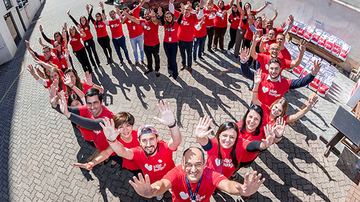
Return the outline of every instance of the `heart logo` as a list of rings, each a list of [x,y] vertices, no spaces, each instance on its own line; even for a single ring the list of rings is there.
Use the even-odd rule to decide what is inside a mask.
[[[189,197],[188,193],[180,192],[180,197],[184,200],[188,198],[189,198]]]
[[[265,65],[266,70],[268,70],[268,64]]]
[[[269,90],[270,89],[266,87],[262,87],[262,91],[265,93],[267,93]]]
[[[152,169],[152,165],[145,164],[145,168],[149,170],[150,172]]]
[[[160,159],[157,161],[160,163],[162,163],[162,160]]]
[[[221,160],[217,158],[215,159],[215,163],[218,167],[221,163]]]

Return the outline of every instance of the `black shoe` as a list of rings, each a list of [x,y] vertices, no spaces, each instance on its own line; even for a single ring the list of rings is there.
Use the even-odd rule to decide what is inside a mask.
[[[124,62],[122,61],[121,60],[119,64],[121,65],[119,66],[124,66]]]
[[[207,51],[213,54],[214,52],[214,51],[210,49]]]
[[[149,69],[145,71],[144,74],[145,75],[153,71],[154,70],[149,70]]]
[[[198,62],[195,60],[193,61],[194,65],[198,65]]]
[[[156,77],[160,77],[160,72],[158,71],[156,71]]]
[[[128,59],[128,64],[131,66],[133,66],[133,63],[129,60]]]
[[[199,57],[199,60],[203,62],[205,62],[205,59],[203,57]]]

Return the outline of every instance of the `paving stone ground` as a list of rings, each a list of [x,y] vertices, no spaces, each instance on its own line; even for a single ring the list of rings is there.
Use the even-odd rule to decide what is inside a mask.
[[[0,201],[157,201],[139,197],[128,183],[132,173],[124,171],[121,176],[114,175],[116,168],[112,168],[108,165],[94,167],[93,171],[89,172],[73,166],[74,162],[84,162],[95,151],[94,147],[85,142],[78,130],[73,128],[70,122],[62,115],[53,110],[48,103],[48,91],[35,81],[26,70],[26,66],[32,63],[31,56],[27,53],[24,41],[22,41],[14,59],[0,67],[0,109],[2,113],[0,124],[0,180]],[[105,66],[106,60],[100,46],[96,43],[99,56],[105,71],[95,70],[96,83],[101,84],[105,90],[105,104],[112,112],[127,111],[133,114],[136,120],[134,129],[146,123],[154,125],[159,131],[162,139],[169,140],[169,130],[152,119],[159,114],[155,104],[161,99],[171,102],[184,140],[174,154],[175,165],[181,164],[181,155],[185,148],[198,145],[193,133],[200,117],[208,115],[214,118],[213,127],[215,131],[220,124],[226,121],[240,121],[249,106],[251,81],[241,76],[235,57],[218,52],[205,55],[206,61],[194,66],[192,74],[187,71],[181,71],[176,81],[168,77],[166,68],[167,60],[161,44],[160,50],[161,75],[158,79],[155,74],[143,75],[144,67],[120,66],[114,48],[113,53],[116,64]],[[325,146],[319,139],[320,134],[329,139],[337,132],[329,124],[338,106],[344,106],[354,83],[343,74],[339,73],[336,77],[332,89],[325,98],[321,98],[316,107],[292,126],[287,126],[285,137],[281,142],[262,153],[250,167],[239,170],[236,180],[242,183],[245,173],[254,170],[262,173],[266,180],[257,193],[247,199],[220,193],[210,200],[215,201],[345,201],[354,179],[354,161],[358,158],[340,144],[337,148],[342,152],[339,157],[332,154],[326,159],[323,155]],[[95,0],[83,1],[67,1],[54,0],[46,1],[23,38],[29,40],[33,48],[40,53],[41,49],[37,42],[40,35],[38,27],[40,23],[49,37],[56,31],[60,30],[63,22],[72,23],[66,14],[67,8],[71,8],[71,14],[77,19],[86,13],[85,3],[89,2],[95,5],[95,12],[100,11]],[[311,93],[309,89],[303,88],[296,90],[290,90],[285,96],[290,104],[288,113],[295,113],[303,104]],[[78,71],[81,78],[85,76],[76,58],[72,54],[75,67]],[[171,201],[171,193],[166,193],[163,201]],[[132,60],[133,57],[129,40],[126,41]],[[161,42],[163,37],[163,27],[159,30]],[[106,12],[112,9],[112,5],[105,5]],[[296,78],[289,73],[284,72],[285,77]],[[126,37],[128,28],[123,26]],[[176,59],[180,67],[180,55]],[[228,32],[225,42],[227,48]]]

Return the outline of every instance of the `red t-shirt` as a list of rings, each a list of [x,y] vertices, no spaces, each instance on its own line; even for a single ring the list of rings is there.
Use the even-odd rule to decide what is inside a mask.
[[[224,17],[219,17],[217,14],[214,20],[214,26],[217,27],[221,28],[226,27],[227,27],[227,14],[228,16],[227,11],[231,8],[229,4],[225,4],[224,9],[217,8],[219,7],[214,4],[213,6],[217,11],[217,13],[221,13],[226,12],[226,15],[225,13]]]
[[[40,55],[38,56],[39,60],[40,60],[44,62],[56,65],[59,70],[62,68],[62,64],[58,59],[56,56],[52,55],[50,57],[47,61],[44,56],[45,55]]]
[[[191,14],[187,17],[186,18],[184,14],[182,17],[182,19],[178,32],[178,39],[182,41],[186,41],[188,42],[193,41],[194,29],[195,24],[197,21],[198,20],[196,15],[195,14]]]
[[[62,89],[60,87],[60,82],[58,85],[58,92],[62,91],[63,90],[65,93],[66,89],[66,84],[65,86],[64,81],[62,81]],[[46,86],[43,87],[47,88],[51,88],[50,87],[52,83],[52,81],[51,80],[47,80],[46,82]]]
[[[165,175],[163,179],[166,179],[170,181],[172,186],[171,188],[172,192],[172,201],[178,202],[182,201],[186,201],[190,202],[191,201],[190,197],[190,193],[187,185],[185,176],[186,176],[185,172],[181,164],[170,171]],[[216,187],[218,186],[221,181],[227,179],[225,176],[211,169],[206,167],[203,172],[203,176],[198,192],[196,196],[196,201],[200,202],[209,202],[211,196],[214,192]],[[194,195],[199,182],[195,183],[190,183],[190,187]]]
[[[102,21],[96,21],[95,19],[94,24],[96,30],[97,36],[97,38],[101,38],[107,36],[108,34],[106,28],[106,24]]]
[[[123,144],[124,147],[129,148],[134,148],[140,146],[138,139],[137,132],[137,130],[133,130],[131,136],[132,134],[132,141],[128,143],[127,143],[120,138],[119,137],[118,141]],[[139,170],[140,168],[136,162],[132,160],[130,160],[123,158],[123,165],[121,165],[129,170]]]
[[[231,25],[230,27],[234,29],[238,29],[240,23],[241,17],[235,13],[235,18],[233,14],[230,14],[229,19],[232,20]]]
[[[94,119],[93,115],[91,113],[88,109],[87,105],[83,105],[79,107],[78,107],[80,114],[81,117],[89,118],[90,119]],[[91,130],[89,130],[80,126],[77,126],[77,127],[80,131],[84,139],[88,141],[92,141],[92,135],[93,131]]]
[[[205,22],[205,26],[208,27],[213,27],[214,25],[214,19],[209,19],[209,17],[211,14],[211,10],[208,10],[207,6],[206,8],[205,6],[203,10],[204,16],[206,16]],[[216,9],[211,8],[214,13],[218,12],[216,10]]]
[[[236,169],[233,164],[231,156],[231,151],[233,147],[226,149],[220,146],[221,156],[222,156],[222,160],[219,159],[219,144],[215,137],[210,139],[212,143],[212,147],[211,149],[207,151],[207,167],[216,171],[217,172],[222,173],[224,176],[228,178],[234,173]],[[237,142],[236,149],[236,157],[239,163],[246,147],[244,149],[243,143],[243,139],[239,137]]]
[[[196,30],[195,26],[194,28],[194,38],[199,38],[203,37],[207,35],[206,25],[205,23],[203,24],[202,25],[200,30]],[[195,24],[195,25],[199,25],[198,24],[201,20],[202,19],[198,20]]]
[[[61,43],[62,47],[65,47],[65,41],[64,39]],[[53,39],[49,39],[51,40],[51,43],[54,47],[54,44],[55,40]]]
[[[263,72],[261,76],[262,80],[259,86],[258,95],[257,97],[260,102],[264,105],[269,106],[271,106],[272,103],[278,99],[280,99],[284,95],[287,90],[288,92],[291,83],[291,79],[286,79],[280,76],[280,81],[276,81],[274,82],[269,79],[268,78],[269,74],[265,74]]]
[[[240,139],[241,137],[243,140],[243,144],[244,148],[246,148],[247,144],[253,141],[260,141],[263,139],[265,139],[265,134],[263,130],[263,127],[261,126],[259,135],[256,136],[254,135],[255,131],[251,133],[247,132],[246,127],[241,133],[240,129],[243,123],[242,121],[235,124],[239,127],[239,134],[238,138]],[[247,162],[251,161],[256,158],[259,152],[249,152],[245,149],[243,155],[242,154],[241,162]]]
[[[83,79],[81,82],[83,86],[83,90],[82,91],[85,95],[87,91],[88,90],[92,87],[88,85],[87,85],[85,81]],[[70,95],[72,94],[76,94],[76,92],[72,89],[71,88]]]
[[[284,32],[284,28],[273,28],[272,30],[276,31],[275,32],[275,38],[279,33],[283,33]],[[269,29],[266,28],[266,34],[268,34],[269,30]]]
[[[249,26],[249,24],[246,20],[246,22],[244,25],[243,20],[242,21],[241,19],[240,24],[241,29],[245,29],[246,31],[244,35],[244,39],[245,38],[252,41],[253,35],[253,33]]]
[[[172,158],[173,154],[173,150],[171,150],[168,146],[168,142],[160,141],[158,144],[158,150],[154,156],[147,156],[141,147],[131,148],[134,154],[133,159],[130,159],[137,163],[141,169],[144,175],[147,174],[149,175],[151,183],[153,183],[163,178],[164,175],[173,168],[176,167]]]
[[[84,25],[84,26],[80,24],[79,23],[80,27],[80,30],[84,32],[86,35],[86,36],[81,39],[84,41],[88,40],[92,38],[93,38],[92,34],[89,28],[90,27],[88,27]]]
[[[156,26],[151,20],[148,21],[144,19],[140,19],[140,24],[143,28],[144,34],[144,45],[148,46],[152,46],[156,45],[160,43],[159,40],[158,30],[159,28],[159,22]]]
[[[116,39],[121,37],[124,36],[122,28],[122,25],[119,18],[118,18],[114,20],[109,20],[109,24],[112,36],[112,38]]]
[[[265,125],[270,124],[272,126],[274,126],[275,122],[275,119],[271,119],[270,113],[271,113],[270,109],[266,107],[265,109],[265,107],[263,108],[262,106],[264,114],[263,115],[263,126],[267,126]],[[283,121],[284,119],[286,126],[288,123],[286,121],[286,119],[290,116],[287,114],[283,117]]]
[[[80,34],[75,34],[72,38],[71,36],[70,43],[72,47],[73,51],[78,51],[82,49],[83,48],[84,48],[83,44],[81,42],[80,38]]]
[[[129,37],[130,39],[135,38],[139,36],[143,33],[143,30],[142,26],[135,23],[128,19],[126,19],[125,22],[127,26],[129,34]],[[140,9],[137,5],[132,11],[132,16],[139,18],[139,15]]]
[[[282,50],[281,49],[278,56],[279,60],[280,58],[284,59],[292,61],[290,60],[292,60],[290,52],[285,48]],[[264,50],[269,51],[270,46],[268,45],[263,47],[266,49]],[[267,43],[269,42],[265,43],[265,44],[269,44]],[[266,53],[269,54],[269,52]]]
[[[256,61],[258,61],[260,64],[260,68],[262,71],[262,73],[264,73],[268,74],[269,62],[271,58],[271,56],[269,54],[259,53],[257,58]],[[290,66],[292,61],[291,60],[287,60],[283,58],[280,58],[278,57],[281,63],[281,71],[285,69],[289,69],[291,68]]]
[[[272,40],[270,40],[263,44],[264,49],[267,51],[266,54],[269,54],[268,51],[270,47],[271,44],[276,43],[276,39]]]
[[[165,31],[164,38],[164,42],[171,43],[176,43],[178,42],[178,38],[177,35],[179,26],[177,22],[175,20],[174,23],[171,27],[171,25],[167,25],[167,23],[165,23],[164,28],[164,33]]]
[[[60,60],[58,61],[60,61],[61,65],[61,66],[58,68],[63,69],[67,68],[67,65],[66,60],[63,55],[62,53],[59,53]],[[58,51],[54,48],[52,48],[52,51],[58,59],[59,59],[57,56]]]

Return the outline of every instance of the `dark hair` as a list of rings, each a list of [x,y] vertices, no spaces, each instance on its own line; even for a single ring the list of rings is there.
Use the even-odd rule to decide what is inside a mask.
[[[89,23],[87,19],[84,15],[80,17],[80,25],[84,30],[85,28],[86,26],[90,31],[90,28]],[[81,19],[84,18],[85,20],[85,26],[81,23]]]
[[[100,102],[100,104],[103,100],[103,96],[101,92],[97,89],[93,88],[90,88],[85,94],[85,98],[87,101],[87,97],[91,97],[97,95]]]
[[[42,50],[47,49],[50,51],[51,51],[51,48],[50,47],[46,45],[46,46],[43,47]]]
[[[74,85],[82,91],[83,91],[83,84],[82,84],[80,79],[77,73],[74,69],[67,69],[64,73],[65,76],[67,73],[72,72],[76,78],[76,81]],[[66,94],[69,96],[71,92],[71,88],[68,86],[66,86]]]
[[[54,66],[50,69],[49,74],[49,78],[50,76],[50,74],[54,72],[57,74],[58,74],[59,79],[58,83],[60,91],[61,90],[66,90],[64,89],[63,88],[63,81],[61,75],[59,71],[62,71],[58,69],[56,65],[52,64],[50,65]],[[51,82],[52,84],[53,82],[50,78]]]
[[[183,153],[183,158],[184,158],[186,153],[191,149],[195,148],[201,151],[202,155],[202,159],[204,164],[205,162],[205,155],[203,150],[198,147],[190,147],[186,149]]]
[[[135,119],[133,115],[127,112],[120,112],[115,115],[114,114],[113,120],[115,124],[115,128],[117,128],[125,123],[127,123],[133,126],[135,121]]]
[[[269,61],[269,65],[273,63],[278,63],[281,68],[281,61],[277,58],[271,58]]]
[[[253,110],[259,114],[261,118],[260,117],[260,122],[258,126],[257,126],[255,131],[254,136],[258,136],[260,133],[260,129],[262,125],[263,117],[263,112],[262,108],[258,105],[252,105],[245,114],[242,121],[243,121],[242,125],[240,129],[240,132],[243,133],[246,128],[246,119],[250,111]]]
[[[239,164],[236,154],[236,147],[238,139],[239,130],[237,125],[235,124],[237,123],[227,121],[220,125],[220,126],[215,136],[218,142],[218,158],[222,161],[221,149],[219,137],[221,133],[229,129],[234,129],[236,133],[235,142],[233,146],[232,147],[230,155],[234,166],[236,169],[237,171]]]
[[[167,25],[170,24],[172,28],[172,26],[173,26],[175,22],[175,18],[174,14],[173,14],[169,11],[168,11],[164,14],[165,20],[164,19],[165,23],[165,29]],[[172,17],[172,20],[169,24],[166,19],[166,15],[168,15],[169,13]]]
[[[98,21],[96,18],[96,16],[99,15],[100,15],[100,18],[102,18],[101,13],[99,13],[99,12],[95,14],[96,25],[96,28],[98,28],[98,22],[100,22],[102,20]]]
[[[57,36],[57,33],[60,37],[60,43],[62,43],[64,39],[63,38],[62,34],[58,31],[54,33],[54,39],[56,34]]]
[[[247,3],[248,4],[250,9],[250,11],[252,7],[250,3],[248,2],[247,1],[244,5],[244,10]]]
[[[239,10],[236,12],[235,12],[231,9],[233,17],[236,18],[234,17],[240,16],[240,14]],[[234,4],[231,6],[235,6],[238,7],[236,6],[238,5]]]
[[[277,36],[281,35],[281,37],[282,35],[285,40],[285,35],[282,33],[278,33]]]
[[[63,50],[61,43],[57,41],[54,41],[54,44],[53,44],[55,48],[55,45],[57,43],[60,45],[61,51],[58,51],[56,48],[54,49],[56,52],[56,56],[61,63],[61,60],[62,62],[61,57]]]
[[[68,106],[71,106],[71,103],[75,100],[79,101],[82,105],[83,105],[83,104],[79,96],[75,93],[73,95],[72,93],[69,97],[68,95]]]

